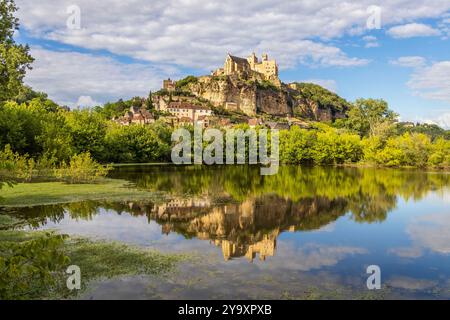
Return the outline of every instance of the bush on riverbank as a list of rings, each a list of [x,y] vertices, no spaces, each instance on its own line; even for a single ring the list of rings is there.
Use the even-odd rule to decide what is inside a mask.
[[[94,182],[101,177],[105,177],[112,168],[111,166],[104,166],[98,163],[91,158],[90,153],[82,153],[78,155],[74,155],[70,160],[69,163],[62,163],[59,168],[54,170],[55,176],[60,179],[67,181],[71,183],[83,183]]]
[[[280,159],[283,163],[298,164],[314,164],[318,165],[329,164],[362,163],[392,167],[417,167],[421,168],[428,167],[446,168],[450,167],[450,141],[443,138],[437,138],[432,142],[429,136],[421,133],[406,133],[400,136],[392,136],[385,139],[379,136],[372,136],[361,139],[358,135],[322,126],[317,130],[308,130],[295,127],[288,131],[280,131]]]
[[[437,138],[433,143],[428,135],[417,133],[406,133],[401,136],[397,136],[391,137],[384,141],[378,137],[372,137],[361,140],[364,152],[363,160],[369,163],[392,167],[406,166],[411,167],[433,167],[446,168],[450,167],[450,141],[442,138]]]
[[[41,177],[48,178],[55,178],[73,183],[80,183],[93,182],[102,177],[105,177],[112,168],[109,166],[104,166],[93,160],[89,153],[84,153],[73,155],[68,162],[62,162],[56,165],[54,159],[49,159],[44,157],[36,161],[26,155],[22,155],[12,151],[10,146],[6,145],[4,149],[0,151],[0,177],[2,177],[0,186],[13,180],[25,181],[29,181],[33,178]]]

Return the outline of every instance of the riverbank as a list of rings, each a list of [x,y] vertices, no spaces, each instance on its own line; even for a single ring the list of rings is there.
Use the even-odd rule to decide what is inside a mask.
[[[112,179],[102,179],[97,183],[75,184],[71,184],[63,182],[49,182],[21,183],[11,186],[6,186],[2,188],[0,198],[0,206],[7,207],[18,207],[53,204],[67,203],[90,200],[132,201],[145,200],[151,201],[160,199],[164,197],[162,193],[144,191],[136,188],[128,182],[124,180]]]

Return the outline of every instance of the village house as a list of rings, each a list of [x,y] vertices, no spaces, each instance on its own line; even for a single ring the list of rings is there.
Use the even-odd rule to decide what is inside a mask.
[[[198,120],[202,116],[212,116],[212,110],[206,107],[198,105],[193,104],[189,102],[180,101],[178,102],[170,102],[167,107],[166,111],[177,117],[178,119],[187,118],[193,123]]]
[[[205,115],[201,115],[203,116],[199,116],[196,121],[196,124],[201,126],[202,128],[206,128],[210,126],[211,118],[212,117]]]
[[[133,106],[132,106],[128,112],[123,116],[116,121],[122,125],[140,124],[141,125],[153,123],[155,121],[154,117],[148,110],[141,108]]]

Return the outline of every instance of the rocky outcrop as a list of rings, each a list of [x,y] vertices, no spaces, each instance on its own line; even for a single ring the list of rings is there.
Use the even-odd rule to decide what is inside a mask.
[[[309,84],[298,84],[296,83],[288,85],[280,83],[275,85],[268,81],[259,78],[257,74],[242,73],[242,74],[226,76],[207,76],[199,77],[197,81],[189,83],[183,90],[187,90],[194,95],[210,102],[213,106],[226,109],[232,111],[239,111],[244,113],[249,116],[254,116],[261,113],[283,117],[289,115],[311,120],[322,121],[332,121],[338,118],[344,117],[348,107],[348,103],[343,99],[331,92],[317,85]]]

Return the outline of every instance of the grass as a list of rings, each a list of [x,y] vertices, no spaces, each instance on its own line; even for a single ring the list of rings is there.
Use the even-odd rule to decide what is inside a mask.
[[[29,284],[31,289],[26,291],[26,296],[22,296],[18,295],[18,299],[22,298],[33,299],[65,299],[76,298],[88,285],[93,280],[132,275],[166,275],[175,269],[178,263],[188,259],[188,255],[172,254],[163,254],[156,251],[127,245],[114,242],[98,241],[93,241],[83,238],[69,238],[64,244],[61,250],[70,260],[69,264],[61,270],[54,273],[54,277],[55,283],[50,286],[43,286],[38,282]],[[40,237],[45,233],[41,232],[10,231],[0,231],[0,242],[4,244],[11,243],[17,243],[34,239]],[[66,286],[66,280],[69,275],[64,272],[68,265],[76,265],[80,267],[81,273],[81,290],[69,291]]]
[[[123,180],[107,179],[102,179],[101,182],[93,184],[70,184],[62,182],[23,183],[20,183],[12,187],[7,186],[2,188],[0,194],[0,206],[7,207],[17,207],[75,202],[89,200],[100,200],[123,201],[154,200],[161,198],[161,194],[136,189]]]

